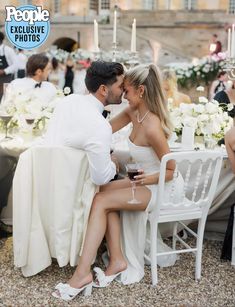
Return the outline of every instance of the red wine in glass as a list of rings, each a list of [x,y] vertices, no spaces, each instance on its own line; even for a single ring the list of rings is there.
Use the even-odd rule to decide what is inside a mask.
[[[24,119],[26,120],[27,124],[31,125],[32,124],[33,124],[35,119],[29,118]]]
[[[138,169],[129,169],[127,173],[130,180],[133,181],[135,180],[135,178],[133,178],[139,174],[139,173]]]
[[[139,173],[140,166],[136,163],[128,163],[126,166],[127,173],[130,180],[131,180],[132,188],[132,199],[127,202],[130,204],[139,204],[142,202],[135,198],[135,193],[136,189],[135,178],[133,178],[141,173],[140,171]]]

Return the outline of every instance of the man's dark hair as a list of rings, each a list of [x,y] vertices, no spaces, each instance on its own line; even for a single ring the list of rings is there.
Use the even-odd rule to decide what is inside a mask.
[[[217,74],[217,78],[219,78],[227,73],[226,71],[221,71]]]
[[[36,73],[37,69],[39,69],[43,70],[47,65],[49,61],[49,58],[43,53],[38,53],[40,54],[35,54],[29,57],[29,58],[26,65],[26,69],[27,75],[31,77],[35,75],[35,71]]]
[[[114,62],[94,61],[91,65],[87,70],[85,81],[86,86],[89,92],[94,93],[97,91],[101,84],[102,85],[111,85],[117,81],[117,76],[124,74],[124,70],[122,65],[120,63]]]
[[[2,43],[5,37],[4,33],[0,31],[0,45]]]

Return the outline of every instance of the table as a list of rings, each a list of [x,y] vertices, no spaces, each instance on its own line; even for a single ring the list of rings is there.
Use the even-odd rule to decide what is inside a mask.
[[[206,237],[216,239],[223,239],[226,228],[231,205],[234,203],[235,193],[235,177],[231,170],[227,157],[226,150],[221,148],[224,158],[215,197],[211,207],[206,225]],[[0,162],[3,156],[8,156],[18,158],[23,151],[35,144],[40,144],[43,138],[39,137],[30,140],[24,139],[21,137],[16,137],[15,139],[4,142],[0,142]],[[127,142],[123,140],[126,133],[125,128],[124,131],[115,136],[114,135],[113,150],[121,165],[121,173],[124,174],[125,170],[124,164],[129,160],[129,150]],[[3,211],[1,217],[2,219],[9,220],[11,216],[11,194],[8,205]],[[163,226],[162,229],[162,234],[166,236],[169,234],[167,228]],[[173,151],[180,150],[177,146],[171,150]]]

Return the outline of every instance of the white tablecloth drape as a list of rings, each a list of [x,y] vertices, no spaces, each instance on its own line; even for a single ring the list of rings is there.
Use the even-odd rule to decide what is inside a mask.
[[[73,266],[77,264],[79,255],[81,252],[89,214],[91,204],[97,187],[90,181],[88,162],[85,152],[78,150],[64,147],[52,148],[42,146],[32,148],[24,152],[20,157],[15,174],[13,185],[13,232],[14,254],[14,262],[16,266],[21,268],[24,276],[30,276],[36,274],[51,264],[52,257],[57,259],[59,266],[64,266],[69,263]]]
[[[216,190],[215,196],[211,207],[209,211],[205,231],[206,231],[205,236],[212,239],[216,239],[223,240],[224,235],[226,228],[231,205],[234,203],[235,187],[235,177],[231,169],[230,163],[226,156],[226,149],[221,149],[222,153],[225,157],[223,161],[218,184]],[[128,146],[126,141],[119,141],[114,146],[114,153],[117,157],[120,164],[120,168],[123,173],[125,169],[124,165],[128,162],[130,157],[129,150]],[[161,235],[164,237],[170,236],[172,232],[169,223],[167,224],[162,224],[158,227],[160,227]]]

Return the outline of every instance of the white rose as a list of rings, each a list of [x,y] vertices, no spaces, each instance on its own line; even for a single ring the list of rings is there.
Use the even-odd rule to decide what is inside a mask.
[[[206,114],[200,114],[197,119],[198,119],[198,122],[202,122],[205,121],[205,122],[209,120],[209,116]]]
[[[210,114],[217,113],[218,113],[218,107],[213,103],[210,102],[206,104],[205,107],[205,111]]]
[[[198,86],[196,89],[197,91],[202,92],[204,91],[204,87],[202,86]]]
[[[208,99],[206,97],[202,96],[200,96],[199,99],[199,103],[207,103],[208,101]]]
[[[230,103],[227,105],[228,112],[229,111],[233,110],[234,106],[234,104]]]
[[[65,87],[63,91],[65,95],[66,95],[70,94],[71,90],[69,87]]]
[[[196,113],[204,113],[205,109],[204,105],[200,104],[195,104],[193,108]]]

